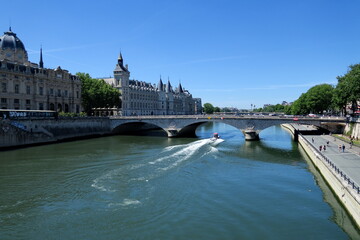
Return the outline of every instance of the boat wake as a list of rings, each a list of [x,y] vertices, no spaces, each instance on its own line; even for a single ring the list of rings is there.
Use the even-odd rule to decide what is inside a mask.
[[[111,170],[99,177],[93,180],[92,187],[102,192],[118,195],[122,201],[115,203],[109,203],[108,206],[116,206],[120,207],[132,205],[139,205],[144,198],[143,194],[152,189],[148,186],[151,181],[164,175],[173,169],[177,169],[184,165],[189,164],[210,154],[216,153],[218,150],[215,148],[211,139],[203,139],[191,143],[171,146],[164,148],[161,152],[154,156],[144,156],[140,159],[136,159],[136,163],[127,164],[123,165],[116,169]],[[147,185],[144,189],[140,190],[137,188],[141,187],[140,181]],[[222,140],[221,138],[216,141]]]

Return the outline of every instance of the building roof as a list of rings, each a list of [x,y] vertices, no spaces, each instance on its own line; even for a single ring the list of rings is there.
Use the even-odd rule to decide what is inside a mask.
[[[16,51],[22,49],[20,50],[26,51],[25,48],[24,44],[22,42],[16,35],[16,34],[11,31],[11,29],[10,27],[8,32],[4,32],[4,35],[0,37],[0,48],[3,49],[9,48],[14,50]]]
[[[121,52],[118,58],[118,65],[117,63],[114,71],[121,72],[129,72],[127,68],[123,66],[123,60]]]

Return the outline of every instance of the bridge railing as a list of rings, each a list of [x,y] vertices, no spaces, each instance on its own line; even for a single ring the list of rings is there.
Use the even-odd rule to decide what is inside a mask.
[[[293,116],[288,115],[280,116],[258,115],[231,115],[207,114],[199,115],[201,114],[197,115],[148,115],[126,116],[109,116],[110,119],[166,119],[170,118],[179,119],[183,118],[190,119],[188,118],[198,119],[241,119],[245,118],[254,119],[291,119],[295,121],[304,120],[319,120],[342,121],[346,120],[346,118],[335,116],[323,116],[319,117],[299,116]]]
[[[347,175],[330,159],[321,153],[316,147],[311,144],[309,140],[304,137],[303,137],[301,133],[299,133],[299,137],[301,137],[304,141],[306,145],[312,149],[318,159],[323,162],[327,164],[326,165],[331,171],[334,175],[336,177],[341,181],[345,181],[351,188],[354,191],[349,191],[354,197],[356,199],[359,201],[360,195],[360,186],[358,185]]]

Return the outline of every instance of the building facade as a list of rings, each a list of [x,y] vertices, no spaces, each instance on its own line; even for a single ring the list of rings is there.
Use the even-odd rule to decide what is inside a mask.
[[[52,110],[60,112],[65,112],[80,113],[82,109],[81,106],[81,80],[67,71],[60,68],[52,69],[44,68],[41,48],[40,53],[40,59],[39,64],[33,63],[28,60],[28,55],[24,45],[11,28],[0,37],[0,109],[7,109],[34,110]]]
[[[165,85],[160,77],[158,85],[136,80],[130,80],[130,73],[126,64],[124,67],[122,55],[120,53],[114,72],[114,78],[108,78],[104,79],[107,83],[116,88],[121,92],[121,99],[122,103],[121,108],[121,113],[123,116],[140,115],[184,115],[201,114],[202,112],[201,98],[193,98],[189,91],[185,90],[179,82],[178,88],[173,88],[169,80]]]

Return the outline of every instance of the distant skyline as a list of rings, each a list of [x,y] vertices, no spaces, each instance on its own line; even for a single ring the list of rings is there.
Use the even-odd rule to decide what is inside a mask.
[[[203,104],[207,102],[220,107],[235,107],[243,109],[250,109],[252,104],[259,108],[266,104],[277,104],[283,101],[292,102],[311,87],[323,83],[336,85],[338,76],[346,73],[349,65],[359,63],[360,19],[358,12],[360,1],[354,0],[341,1],[317,0],[292,1],[278,0],[271,1],[259,0],[230,1],[198,0],[169,1],[161,0],[107,1],[28,1],[21,0],[14,2],[8,1],[2,4],[3,11],[0,17],[0,31],[5,32],[11,27],[24,44],[31,62],[39,63],[39,53],[41,45],[43,50],[44,68],[54,68],[60,66],[74,74],[78,72],[88,73],[95,78],[112,76],[120,51],[134,79],[157,84],[161,75],[163,82],[169,80],[174,87],[180,83],[194,96],[202,98]]]

